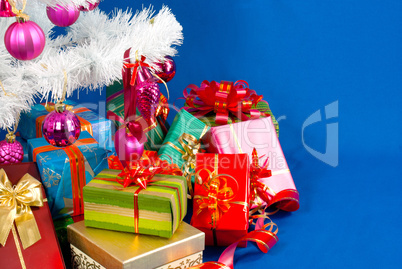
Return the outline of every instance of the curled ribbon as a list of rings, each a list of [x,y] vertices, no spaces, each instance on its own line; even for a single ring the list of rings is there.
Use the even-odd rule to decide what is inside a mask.
[[[45,204],[42,196],[41,183],[30,175],[26,174],[21,178],[17,185],[13,186],[9,180],[5,172],[2,168],[0,171],[0,244],[4,246],[8,237],[10,231],[14,229],[13,223],[15,221],[20,238],[24,249],[25,249],[31,246],[41,239],[40,233],[34,216],[30,206],[36,206],[41,207]]]
[[[255,203],[260,204],[254,200],[258,199],[257,200],[261,199],[268,203],[270,199],[269,195],[271,194],[273,195],[277,194],[273,190],[266,185],[259,181],[259,179],[268,177],[272,176],[272,172],[268,168],[269,163],[268,162],[268,157],[262,166],[259,165],[259,158],[256,150],[254,147],[252,154],[252,163],[250,169],[250,182],[251,186],[250,195],[250,203]]]
[[[204,116],[210,112],[216,112],[215,121],[218,124],[228,124],[229,114],[230,113],[243,121],[259,118],[262,116],[268,116],[269,113],[260,111],[251,107],[255,106],[261,101],[263,97],[256,94],[255,91],[249,89],[247,82],[243,81],[229,82],[223,80],[220,84],[214,81],[203,81],[200,88],[193,84],[189,85],[184,91],[183,94],[187,107],[184,108],[189,112],[193,113],[195,117],[200,117]],[[187,92],[189,88],[191,92]]]
[[[232,188],[227,185],[227,177],[234,179],[234,182],[238,182],[231,176],[226,174],[222,174],[214,175],[214,173],[210,173],[208,178],[203,184],[202,182],[202,187],[208,192],[208,196],[196,195],[194,196],[194,200],[198,205],[199,208],[196,213],[198,216],[203,210],[207,209],[211,215],[211,222],[210,224],[212,229],[215,229],[221,217],[225,213],[230,209],[231,205],[230,201],[235,197],[235,193]]]
[[[28,15],[23,13],[24,9],[25,11],[26,4],[26,0],[23,0],[23,5],[21,10],[17,9],[16,6],[16,2],[12,1],[14,0],[10,0],[8,1],[12,8],[12,12],[16,15],[17,18],[20,18],[26,21],[29,20],[29,16]]]

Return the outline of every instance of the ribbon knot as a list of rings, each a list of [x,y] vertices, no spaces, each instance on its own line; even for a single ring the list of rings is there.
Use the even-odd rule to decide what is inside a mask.
[[[231,177],[228,175],[220,174],[213,176],[213,173],[210,173],[208,180],[204,182],[202,187],[208,192],[208,196],[195,195],[194,198],[195,202],[198,204],[199,208],[196,214],[200,214],[204,209],[207,209],[211,215],[211,221],[210,223],[212,228],[216,228],[219,221],[223,214],[229,210],[231,206],[230,202],[235,196],[235,194],[231,187],[227,186],[227,177]]]
[[[1,169],[0,172],[0,244],[4,246],[8,237],[9,233],[13,229],[13,223],[15,221],[24,250],[29,247],[41,239],[41,237],[32,211],[30,206],[35,206],[42,207],[44,203],[42,195],[41,184],[40,182],[28,174],[24,175],[20,180],[17,185],[13,186],[12,185],[3,169]]]
[[[184,165],[183,170],[185,174],[189,174],[190,173],[190,169],[194,169],[195,168],[196,160],[196,154],[200,151],[201,145],[200,141],[197,139],[192,135],[185,133],[183,133],[179,138],[178,140],[181,145],[182,146],[184,151],[180,152],[183,154],[182,159],[186,162],[182,165]]]
[[[243,121],[269,115],[269,113],[260,111],[256,109],[252,109],[252,107],[257,105],[257,103],[261,101],[263,97],[256,94],[255,91],[249,89],[246,81],[236,81],[235,83],[226,81],[222,81],[220,84],[214,81],[203,81],[200,88],[192,84],[185,89],[183,93],[187,105],[186,110],[192,113],[197,117],[201,117],[204,116],[210,112],[216,113],[215,122],[218,124],[228,124],[229,113]],[[190,92],[186,91],[190,88]]]
[[[250,199],[251,203],[256,203],[254,199],[261,199],[266,202],[269,202],[269,193],[276,194],[273,190],[266,185],[259,181],[259,179],[268,177],[272,176],[272,172],[268,168],[269,163],[269,159],[267,158],[262,167],[259,163],[259,158],[256,150],[254,147],[252,154],[252,162],[250,170],[250,180],[251,186]]]
[[[133,74],[131,78],[130,85],[133,86],[134,86],[136,80],[138,68],[142,68],[145,67],[150,68],[150,67],[146,62],[145,64],[146,57],[142,55],[140,59],[138,59],[138,52],[136,52],[136,59],[135,63],[129,63],[125,62],[124,65],[125,68],[129,69],[133,68]]]

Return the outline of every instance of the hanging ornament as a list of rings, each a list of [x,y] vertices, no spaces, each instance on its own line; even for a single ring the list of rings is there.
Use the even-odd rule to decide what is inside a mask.
[[[42,128],[42,132],[47,142],[52,145],[58,147],[65,147],[70,145],[74,143],[78,138],[80,134],[81,130],[81,124],[77,116],[71,111],[67,110],[65,104],[60,102],[55,105],[55,110],[49,113],[45,118],[43,122]]]
[[[12,17],[16,16],[16,14],[12,12],[12,7],[8,1],[6,0],[0,0],[0,17]]]
[[[22,146],[20,142],[16,141],[15,131],[16,131],[18,123],[18,119],[17,121],[13,131],[8,130],[8,134],[6,135],[6,139],[2,141],[0,141],[0,164],[12,164],[21,163],[23,159],[24,155],[23,147]]]
[[[168,82],[175,76],[176,70],[176,65],[172,57],[168,56],[166,56],[163,61],[156,63],[156,64],[161,70],[160,72],[156,71],[155,74],[160,77],[163,81]],[[159,80],[158,83],[162,83],[163,82]]]
[[[159,87],[154,78],[146,67],[142,67],[138,69],[135,87],[136,93],[136,97],[137,107],[139,111],[145,120],[149,120],[153,118],[157,105],[158,107],[160,96],[160,92]]]
[[[138,160],[141,157],[144,150],[144,144],[138,141],[138,140],[135,136],[131,134],[128,128],[123,127],[116,131],[115,138],[114,145],[115,143],[115,148],[118,158],[122,161]]]
[[[100,3],[100,0],[98,0],[94,3],[90,3],[88,0],[87,3],[88,3],[88,7],[80,6],[79,10],[85,12],[91,11],[98,7]]]
[[[4,36],[4,40],[5,46],[7,50],[14,58],[25,61],[26,60],[31,60],[39,56],[42,52],[45,46],[46,40],[45,35],[43,31],[35,22],[29,21],[29,16],[23,13],[26,4],[26,0],[24,0],[22,9],[20,10],[17,9],[13,1],[9,2],[12,7],[12,12],[16,14],[17,21],[9,26]]]
[[[79,10],[75,5],[71,3],[65,7],[58,5],[56,7],[52,7],[48,6],[47,9],[47,15],[50,21],[57,26],[64,27],[70,26],[76,22],[80,14]]]

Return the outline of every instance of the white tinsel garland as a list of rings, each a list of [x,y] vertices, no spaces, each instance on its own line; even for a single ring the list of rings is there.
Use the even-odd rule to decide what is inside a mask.
[[[73,91],[86,88],[92,90],[111,84],[115,80],[120,79],[124,52],[129,48],[132,48],[131,58],[134,62],[135,51],[147,57],[146,62],[155,68],[157,68],[153,63],[167,55],[174,56],[177,52],[174,46],[181,45],[183,38],[181,25],[177,21],[169,8],[163,7],[155,17],[152,6],[134,14],[130,11],[117,10],[112,14],[108,15],[99,10],[82,13],[76,23],[71,26],[66,35],[53,39],[48,38],[52,33],[52,26],[47,17],[44,4],[51,1],[40,0],[36,1],[30,0],[27,5],[26,12],[31,16],[31,20],[39,24],[43,29],[46,35],[47,43],[43,52],[39,57],[31,61],[24,62],[15,60],[8,53],[2,41],[0,45],[0,78],[8,94],[0,93],[0,128],[11,127],[20,112],[29,110],[36,95],[47,101],[58,101],[62,96],[65,70],[68,74],[67,89],[67,97],[72,95]],[[5,29],[15,20],[7,18],[0,18],[0,34],[4,36]],[[150,18],[154,18],[154,23],[150,23]],[[61,0],[56,2],[62,3],[67,1]]]

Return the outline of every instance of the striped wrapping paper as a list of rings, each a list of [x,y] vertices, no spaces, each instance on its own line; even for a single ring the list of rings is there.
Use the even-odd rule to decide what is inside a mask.
[[[124,92],[125,91],[121,90],[122,85],[121,85],[114,83],[111,89],[107,88],[107,102],[106,107],[107,111],[111,111],[115,113],[119,116],[124,119]],[[157,151],[163,143],[165,137],[165,133],[163,132],[163,128],[160,121],[158,121],[158,125],[154,128],[146,133],[147,141],[144,145],[144,148],[147,150]],[[115,124],[117,128],[120,127],[121,123],[117,121],[112,120]],[[169,127],[166,121],[165,128],[168,129]],[[137,108],[137,115],[140,115],[140,113]]]
[[[120,170],[105,169],[100,173],[89,183],[84,188],[83,192],[85,212],[84,212],[85,226],[127,232],[135,233],[134,222],[134,193],[140,188],[136,186],[124,187],[115,181]],[[139,192],[138,197],[138,210],[139,214],[138,229],[138,233],[143,234],[153,235],[170,238],[178,227],[187,212],[187,188],[185,178],[180,176],[164,175],[156,175],[151,179],[156,182],[149,183],[147,188]]]
[[[257,103],[257,105],[252,109],[256,109],[270,114],[276,130],[277,135],[279,138],[279,125],[272,112],[267,102],[265,101],[261,101]],[[199,120],[211,127],[215,127],[220,125],[215,123],[215,115],[212,111],[212,113],[209,113],[205,116],[199,118]],[[230,115],[228,119],[228,124],[233,123],[240,122],[241,120],[236,117],[232,115]],[[262,119],[265,116],[261,116]],[[187,107],[187,105],[184,106]]]
[[[185,162],[182,158],[182,154],[176,149],[168,144],[171,143],[179,149],[183,150],[182,145],[178,142],[179,138],[182,134],[186,133],[193,136],[199,140],[209,131],[210,127],[192,115],[188,112],[183,109],[178,112],[171,126],[162,146],[158,152],[160,159],[175,163],[181,168]]]

